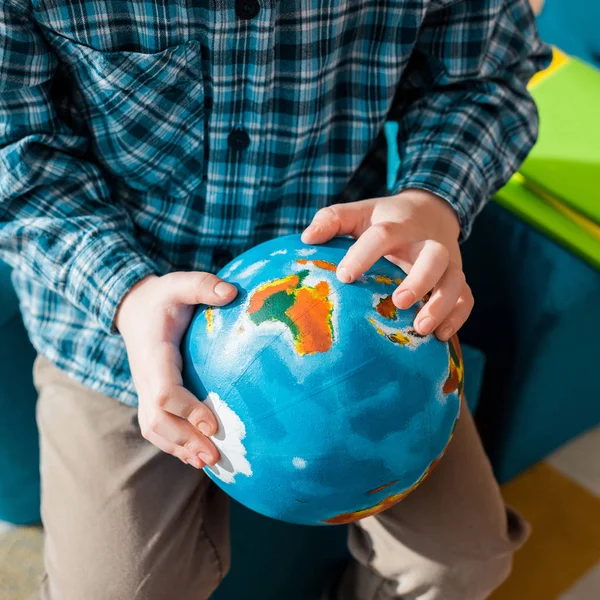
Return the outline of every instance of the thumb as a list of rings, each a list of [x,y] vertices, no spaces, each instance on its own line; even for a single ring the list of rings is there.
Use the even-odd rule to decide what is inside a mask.
[[[371,199],[343,204],[335,204],[319,210],[315,215],[311,223],[304,231],[302,235],[302,242],[309,244],[319,244],[324,243],[338,235],[350,235],[356,238],[369,226],[373,203]]]
[[[203,304],[221,306],[230,303],[237,295],[237,288],[233,285],[224,281],[215,275],[204,272],[175,272],[162,276],[167,302],[174,304],[192,305]]]

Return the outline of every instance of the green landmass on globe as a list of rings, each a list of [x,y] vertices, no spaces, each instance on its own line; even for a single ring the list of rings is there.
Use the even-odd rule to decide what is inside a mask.
[[[247,313],[253,323],[258,326],[267,322],[277,322],[286,326],[290,332],[294,341],[294,347],[299,355],[308,355],[330,351],[334,339],[333,316],[334,304],[330,297],[331,290],[328,281],[321,281],[313,287],[303,284],[310,272],[310,267],[335,272],[337,268],[335,264],[321,260],[311,260],[302,258],[295,261],[309,268],[262,284],[251,294]],[[389,341],[400,346],[410,345],[414,340],[415,331],[405,331],[379,323],[374,319],[365,314],[367,319],[377,332]],[[380,297],[376,295],[373,300],[373,307],[377,313],[387,321],[398,321],[398,310],[393,303],[391,293]],[[373,280],[377,283],[396,287],[403,279],[394,279],[381,275],[372,275]],[[208,332],[212,331],[214,324],[212,309],[208,309],[206,315]]]
[[[247,312],[253,323],[259,325],[268,322],[280,322],[287,326],[292,334],[296,351],[301,355],[306,355],[326,352],[331,348],[334,336],[332,319],[333,313],[333,304],[329,297],[330,287],[326,281],[321,281],[312,287],[303,284],[310,270],[304,270],[269,282],[258,287],[251,297]]]

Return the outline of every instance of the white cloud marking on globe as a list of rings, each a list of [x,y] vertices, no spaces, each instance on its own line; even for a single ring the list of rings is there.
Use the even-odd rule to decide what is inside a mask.
[[[287,254],[287,249],[279,249],[281,250],[277,250],[271,253],[270,256],[280,255],[284,255]]]
[[[210,307],[210,313],[208,311],[205,311],[205,316],[207,324],[207,334],[210,336],[214,336],[220,329],[222,325],[222,319],[223,319],[221,311],[218,307]],[[212,316],[212,326],[209,325],[209,314],[213,315]]]
[[[305,248],[304,249],[300,249],[297,253],[302,256],[309,256],[317,252],[317,248]]]
[[[307,461],[304,459],[298,457],[294,457],[292,460],[292,465],[298,469],[305,469],[307,465]]]
[[[264,259],[263,261],[259,261],[250,265],[245,269],[239,273],[239,277],[244,278],[248,277],[254,274],[264,267],[269,261]]]
[[[443,386],[445,382],[446,378],[447,377],[444,377],[437,386],[437,392],[436,399],[440,405],[445,406],[448,402],[448,394],[444,394],[443,390]]]
[[[377,309],[378,306],[380,302],[381,301],[390,296],[386,293],[381,294],[379,293],[374,293],[373,296],[373,303],[372,301],[373,308]]]
[[[209,467],[212,473],[225,483],[234,483],[237,475],[241,474],[250,477],[252,473],[252,468],[246,457],[246,449],[242,442],[246,435],[245,425],[234,411],[214,392],[210,392],[207,396],[205,403],[216,416],[219,428],[217,434],[210,438],[221,454],[221,459],[214,466]]]
[[[443,392],[443,388],[448,378],[448,373],[444,372],[440,377],[436,387],[438,392],[437,397],[439,404],[445,406],[448,402],[449,396],[454,395],[458,395],[458,391],[452,392],[452,394],[446,394]],[[447,360],[450,361],[450,350],[448,346],[447,351]]]
[[[303,265],[299,264],[296,268],[297,271],[304,271],[308,270],[308,274],[305,278],[302,283],[303,286],[313,288],[324,281],[329,284],[330,295],[334,293],[336,283],[335,279],[332,283],[329,273],[323,271],[323,270],[316,268],[311,264],[307,265]]]
[[[241,265],[243,261],[242,259],[238,259],[229,266],[222,274],[222,278],[225,278],[229,276]]]

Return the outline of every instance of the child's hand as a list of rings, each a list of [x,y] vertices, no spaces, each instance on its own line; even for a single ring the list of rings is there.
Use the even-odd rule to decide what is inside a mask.
[[[530,3],[532,8],[535,15],[539,15],[541,12],[544,5],[544,0],[530,0]]]
[[[427,191],[411,189],[392,196],[330,206],[317,212],[311,224],[303,233],[302,240],[310,244],[322,244],[337,235],[351,235],[356,241],[338,266],[337,278],[344,283],[354,281],[383,256],[403,268],[409,275],[393,293],[393,302],[399,309],[407,309],[433,289],[432,295],[415,319],[415,330],[424,335],[434,331],[439,339],[447,340],[465,323],[473,307],[473,297],[462,270],[462,261],[458,243],[459,223],[453,208],[446,201]]]
[[[196,272],[177,272],[160,277],[154,276],[146,277],[132,288],[122,301],[115,319],[115,324],[125,341],[132,374],[139,399],[138,417],[143,437],[164,451],[197,468],[215,464],[219,459],[219,452],[208,437],[216,433],[218,425],[215,417],[208,407],[182,386],[182,359],[179,347],[197,304],[224,305],[232,301],[237,294],[236,288],[211,274]]]

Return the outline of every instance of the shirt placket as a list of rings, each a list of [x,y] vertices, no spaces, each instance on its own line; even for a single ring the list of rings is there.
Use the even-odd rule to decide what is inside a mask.
[[[269,92],[273,38],[272,27],[274,16],[273,0],[215,0],[212,48],[212,77],[213,103],[207,126],[209,152],[207,170],[206,208],[209,221],[207,224],[220,245],[228,247],[234,252],[241,250],[253,233],[259,189],[263,171],[265,113]]]

